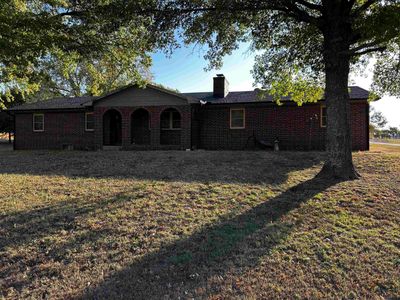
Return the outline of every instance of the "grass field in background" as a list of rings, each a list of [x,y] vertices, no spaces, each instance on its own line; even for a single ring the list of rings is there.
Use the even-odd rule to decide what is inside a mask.
[[[384,143],[396,144],[400,144],[400,139],[375,139],[377,138],[373,139],[370,141]]]
[[[370,151],[374,152],[399,153],[400,153],[400,146],[393,145],[387,144],[370,144]]]

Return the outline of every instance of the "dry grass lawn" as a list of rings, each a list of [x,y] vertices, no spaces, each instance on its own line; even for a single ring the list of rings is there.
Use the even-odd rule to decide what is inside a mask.
[[[379,299],[400,297],[400,152],[387,153],[377,149],[373,152],[355,153],[355,161],[363,179],[350,182],[329,182],[312,179],[322,165],[323,153],[311,152],[131,152],[2,152],[0,159],[0,298],[11,299],[116,299],[204,299],[297,299],[306,298]]]
[[[371,144],[370,147],[370,151],[375,152],[396,153],[400,153],[400,145],[381,144]]]

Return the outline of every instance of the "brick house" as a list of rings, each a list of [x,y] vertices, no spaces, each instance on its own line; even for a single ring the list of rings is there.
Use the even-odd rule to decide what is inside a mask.
[[[228,80],[222,75],[217,75],[214,79],[214,88],[213,92],[189,93],[176,93],[150,84],[144,89],[134,86],[129,86],[99,97],[58,98],[34,103],[29,103],[14,107],[9,110],[14,116],[15,134],[14,149],[103,149],[110,148],[133,149],[249,149],[260,146],[270,146],[278,139],[280,149],[307,150],[323,150],[325,145],[326,121],[326,111],[323,100],[298,106],[288,98],[282,99],[283,105],[279,106],[269,97],[259,98],[259,91],[229,92]],[[354,150],[369,150],[368,131],[369,118],[368,91],[355,86],[350,88],[351,122],[352,144]]]

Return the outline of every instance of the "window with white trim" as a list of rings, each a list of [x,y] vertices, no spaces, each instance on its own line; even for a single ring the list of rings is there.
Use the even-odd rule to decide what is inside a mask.
[[[327,121],[327,113],[326,106],[322,105],[321,107],[320,120],[320,126],[322,127],[326,127]]]
[[[43,132],[44,130],[44,114],[33,114],[33,131],[36,132]]]
[[[94,131],[94,113],[92,112],[89,112],[85,113],[85,131]]]
[[[239,108],[241,109],[231,109],[230,112],[230,128],[233,129],[244,129],[245,127],[245,109],[243,108]]]
[[[175,109],[171,108],[172,109],[166,109],[166,110],[162,112],[160,119],[161,123],[161,129],[164,130],[174,130],[181,129],[181,116],[179,112]]]

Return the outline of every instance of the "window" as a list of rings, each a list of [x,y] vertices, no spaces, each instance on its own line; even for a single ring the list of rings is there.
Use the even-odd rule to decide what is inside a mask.
[[[245,127],[245,109],[241,108],[242,109],[231,109],[230,112],[230,128],[233,129],[244,129]]]
[[[90,113],[85,113],[85,130],[88,131],[94,131],[94,116],[93,112],[88,112]]]
[[[174,130],[181,129],[181,118],[180,114],[177,110],[173,109],[166,109],[161,115],[161,129],[166,130]]]
[[[326,106],[321,106],[320,122],[320,126],[322,127],[326,127],[327,117],[327,113]]]
[[[33,131],[36,132],[40,132],[44,131],[44,114],[33,114]]]

